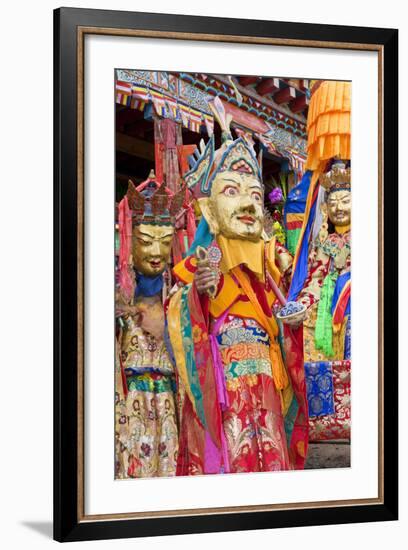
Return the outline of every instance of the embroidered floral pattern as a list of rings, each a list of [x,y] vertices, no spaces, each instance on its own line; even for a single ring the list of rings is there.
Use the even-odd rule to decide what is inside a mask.
[[[176,385],[174,370],[163,340],[164,316],[161,301],[145,300],[138,303],[140,313],[134,317],[126,316],[126,328],[120,339],[121,357],[125,376],[120,380],[120,366],[119,362],[116,386],[126,383],[125,394],[116,395],[116,478],[137,478],[175,475],[178,449],[178,432],[174,394]],[[148,309],[149,315],[143,315]]]
[[[143,389],[132,389],[134,380],[129,385],[129,391],[127,399],[128,439],[126,443],[127,451],[132,458],[129,462],[127,472],[127,477],[146,477],[169,476],[175,475],[178,444],[178,436],[175,406],[173,391],[166,391],[167,388],[173,385],[174,381],[169,381],[166,376],[148,374],[143,377],[159,376],[162,380],[156,380],[153,386],[157,390],[158,386],[163,391],[150,391]]]
[[[334,413],[333,388],[333,375],[331,362],[321,362],[317,363],[305,363],[304,365],[306,378],[306,386],[309,411],[309,417],[317,417]]]
[[[351,361],[334,361],[330,363],[330,367],[333,373],[334,407],[333,413],[315,417],[309,419],[309,435],[310,441],[316,441],[338,439],[350,439],[350,425],[351,419],[350,396],[351,391],[350,384],[350,375]]]
[[[337,332],[333,331],[332,340],[334,357],[330,358],[325,355],[323,351],[316,349],[315,342],[315,331],[318,305],[322,286],[324,279],[328,273],[336,272],[340,274],[347,272],[351,269],[350,238],[350,231],[343,234],[337,233],[331,233],[323,243],[316,242],[309,258],[309,275],[298,299],[308,307],[308,315],[303,325],[304,358],[307,380],[310,419],[309,439],[313,441],[350,438],[350,361],[344,360],[350,358],[350,318],[346,316],[341,327]],[[320,369],[319,365],[325,365],[324,369],[333,369],[333,374],[331,379],[332,389],[324,394],[316,389],[317,378],[313,375],[310,369]]]
[[[225,435],[228,443],[230,467],[232,472],[248,472],[281,470],[290,469],[280,401],[272,380],[269,350],[269,336],[254,320],[228,316],[221,329],[218,339],[225,372],[229,406],[223,413],[223,423]]]

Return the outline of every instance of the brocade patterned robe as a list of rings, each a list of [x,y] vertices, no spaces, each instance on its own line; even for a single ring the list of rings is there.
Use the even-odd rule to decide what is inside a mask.
[[[164,314],[160,295],[149,297],[139,297],[136,302],[137,312],[135,316],[127,315],[123,317],[126,327],[121,338],[121,356],[122,368],[126,378],[126,391],[125,404],[121,418],[122,425],[119,431],[120,448],[126,459],[120,460],[118,466],[122,468],[120,477],[142,478],[175,475],[178,444],[178,432],[174,399],[175,383],[174,369],[169,357],[163,340]]]
[[[323,243],[317,242],[312,250],[309,259],[309,273],[303,289],[297,299],[308,307],[308,314],[303,326],[304,358],[308,384],[310,428],[310,441],[315,441],[335,439],[350,439],[350,338],[351,334],[350,315],[345,313],[333,331],[332,338],[333,354],[327,355],[323,350],[316,347],[315,337],[319,303],[325,277],[331,274],[338,278],[349,275],[351,268],[350,241],[350,230],[342,234],[336,232],[329,235]]]
[[[243,264],[229,270],[222,270],[216,297],[198,296],[193,282],[196,263],[195,257],[188,257],[174,268],[174,274],[184,286],[171,300],[168,315],[168,326],[176,364],[180,418],[179,458],[177,466],[177,475],[190,475],[208,473],[247,472],[285,470],[293,468],[288,451],[292,433],[288,435],[285,429],[285,416],[294,397],[290,381],[283,392],[276,388],[273,371],[279,367],[285,371],[278,339],[278,327],[272,313],[272,306],[277,299],[267,279],[257,275]],[[265,270],[279,281],[278,265],[284,259],[275,257],[265,265]],[[258,303],[255,308],[248,296],[247,285],[252,289]],[[303,448],[298,433],[297,451]],[[263,256],[263,247],[253,251]]]

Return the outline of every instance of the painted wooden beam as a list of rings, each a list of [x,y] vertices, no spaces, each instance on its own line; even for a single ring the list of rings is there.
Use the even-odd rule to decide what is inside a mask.
[[[259,81],[260,77],[258,76],[249,75],[247,76],[240,76],[238,79],[239,83],[243,86],[247,86],[251,84],[253,84]]]
[[[309,89],[310,85],[310,80],[306,79],[300,79],[299,82],[299,86],[300,90],[304,91],[308,89]]]
[[[277,78],[266,78],[268,79],[264,79],[257,85],[256,89],[257,93],[263,96],[269,94],[271,94],[278,90],[279,90],[279,79]]]
[[[269,128],[265,121],[258,117],[241,109],[234,105],[228,102],[223,101],[224,108],[227,114],[230,113],[233,117],[233,121],[242,126],[253,131],[253,132],[262,134],[267,132]]]
[[[300,96],[294,99],[289,103],[289,107],[291,111],[295,113],[303,111],[304,109],[308,107],[309,101],[309,100],[306,95],[300,95]]]
[[[292,100],[296,98],[296,91],[294,87],[289,86],[287,87],[282,89],[278,91],[273,95],[273,99],[277,104],[288,103]]]

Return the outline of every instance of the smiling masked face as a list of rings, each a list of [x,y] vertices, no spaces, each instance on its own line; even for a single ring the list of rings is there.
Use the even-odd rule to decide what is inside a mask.
[[[230,171],[217,173],[212,185],[210,199],[201,199],[200,206],[214,236],[220,234],[226,238],[243,239],[257,242],[262,236],[264,215],[263,210],[263,188],[258,179],[252,175],[248,174]]]
[[[333,192],[329,194],[327,201],[327,208],[328,216],[331,222],[336,226],[340,227],[344,227],[350,225],[351,219],[351,192],[347,190],[339,190]]]
[[[141,224],[133,227],[133,247],[132,251],[134,268],[140,273],[148,277],[154,277],[162,273],[165,269],[170,259],[171,249],[174,230],[173,226],[159,225]]]

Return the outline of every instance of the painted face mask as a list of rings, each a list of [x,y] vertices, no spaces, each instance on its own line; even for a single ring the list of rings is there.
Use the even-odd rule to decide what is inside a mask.
[[[350,225],[351,219],[351,192],[346,190],[340,190],[331,192],[327,200],[327,206],[328,216],[330,220],[334,225],[338,227],[342,227]]]
[[[140,273],[149,277],[154,277],[160,274],[165,270],[170,258],[174,227],[167,225],[154,225],[141,223],[133,228],[132,251],[134,268]]]
[[[256,241],[261,237],[263,226],[263,188],[257,178],[252,175],[228,171],[218,173],[213,181],[211,193],[206,214],[211,230],[215,235],[220,234],[227,238],[242,239]]]
[[[152,179],[147,179],[142,191],[138,191],[131,180],[129,183],[127,196],[132,215],[132,250],[133,264],[137,272],[149,277],[155,277],[163,272],[170,259],[171,249],[174,232],[174,223],[175,217],[182,207],[185,195],[185,188],[181,188],[180,192],[175,195],[168,192],[164,184],[160,186]]]
[[[327,191],[327,198],[326,202],[327,208],[327,215],[330,221],[337,227],[345,227],[350,225],[351,221],[351,179],[350,168],[346,168],[345,162],[340,161],[336,161],[333,165],[330,171],[322,175],[319,180],[321,184]]]
[[[228,238],[242,239],[256,241],[260,239],[263,231],[263,187],[260,166],[254,152],[253,144],[241,137],[235,140],[232,139],[229,126],[231,121],[230,115],[226,115],[220,99],[215,98],[214,102],[209,104],[222,130],[222,145],[216,152],[214,148],[214,136],[209,140],[206,146],[202,143],[191,168],[184,178],[191,192],[198,202],[213,235],[220,234]]]

